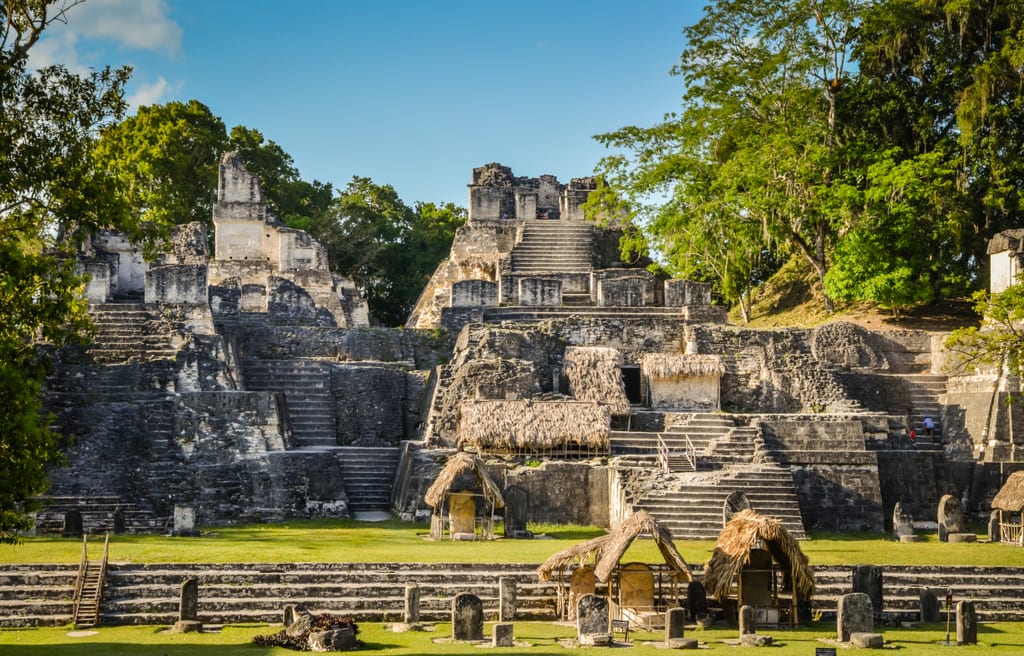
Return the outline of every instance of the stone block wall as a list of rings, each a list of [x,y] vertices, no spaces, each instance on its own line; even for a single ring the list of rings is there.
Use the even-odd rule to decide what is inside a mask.
[[[528,306],[558,306],[562,304],[562,282],[559,278],[537,277],[523,277],[518,279],[518,297],[519,305]]]
[[[824,421],[807,418],[786,419],[765,417],[761,424],[766,445],[776,460],[791,469],[805,523],[808,528],[826,530],[864,530],[881,531],[884,527],[883,500],[876,454],[865,449],[863,430],[859,420]]]
[[[934,521],[939,500],[944,494],[953,493],[960,497],[950,479],[945,458],[941,452],[927,451],[903,451],[895,452],[879,451],[877,455],[884,514],[887,529],[891,527],[891,520],[894,506],[898,502],[906,513],[919,521]]]
[[[497,283],[485,280],[474,279],[460,281],[452,284],[451,288],[449,306],[453,307],[494,306],[498,304],[498,288]]]
[[[334,393],[339,444],[343,446],[393,446],[413,436],[406,434],[405,412],[408,406],[408,388],[406,372],[399,368],[373,364],[339,364],[332,367],[331,384]]]
[[[145,303],[161,303],[204,306],[208,304],[206,270],[206,266],[198,264],[190,265],[167,265],[151,267],[146,273],[145,280]]]

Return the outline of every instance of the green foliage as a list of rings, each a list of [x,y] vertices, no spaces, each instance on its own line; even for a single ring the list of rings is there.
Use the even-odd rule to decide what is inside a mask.
[[[59,437],[51,431],[39,397],[49,360],[36,348],[40,340],[61,346],[84,332],[88,324],[81,277],[75,272],[73,255],[81,239],[97,228],[122,224],[133,227],[109,177],[93,167],[94,134],[124,112],[123,88],[129,69],[106,69],[79,76],[57,66],[30,73],[26,68],[27,54],[49,23],[64,19],[62,4],[7,0],[0,5],[0,192],[0,398],[4,399],[0,412],[0,542],[14,541],[16,531],[28,527],[33,496],[45,490],[45,468],[59,460]]]
[[[782,262],[788,250],[801,253],[822,279],[827,271],[829,251],[840,229],[828,208],[832,182],[838,177],[836,123],[839,92],[845,80],[849,29],[853,17],[847,2],[776,1],[753,3],[722,0],[707,7],[703,20],[684,29],[688,45],[674,71],[687,84],[682,113],[667,115],[664,122],[651,128],[628,127],[596,138],[604,144],[633,154],[608,156],[598,165],[604,178],[646,219],[655,244],[664,251],[671,273],[715,281],[718,289],[729,303],[741,300],[763,275],[763,264]]]
[[[360,288],[375,318],[384,325],[395,326],[402,325],[439,262],[446,256],[457,228],[466,221],[466,210],[451,203],[440,206],[430,203],[417,203],[415,208],[407,207],[391,185],[378,185],[368,178],[354,177],[325,214],[310,221],[310,232],[326,246],[332,269],[352,278]]]
[[[186,103],[174,101],[166,104],[140,107],[136,115],[104,130],[96,150],[96,163],[99,168],[116,176],[120,184],[120,191],[128,201],[141,222],[151,227],[165,230],[174,225],[197,221],[209,224],[217,181],[219,160],[228,143],[225,124],[205,105],[194,99]]]
[[[672,274],[712,282],[725,300],[744,309],[744,297],[792,253],[804,258],[824,285],[828,310],[832,299],[872,301],[897,312],[936,299],[959,296],[979,284],[987,240],[999,230],[1020,225],[1024,205],[1024,88],[1019,82],[1024,53],[1024,0],[939,0],[935,1],[777,0],[756,3],[720,0],[709,4],[701,21],[684,29],[688,44],[673,72],[687,84],[681,112],[650,128],[628,127],[596,138],[619,152],[603,159],[598,168],[610,188],[606,195],[628,203],[630,221],[643,226]]]
[[[997,294],[991,295],[981,292],[975,294],[976,310],[983,318],[985,324],[983,328],[975,327],[957,329],[947,338],[946,346],[956,356],[952,359],[961,370],[971,372],[981,368],[996,367],[1018,377],[1024,374],[1024,284],[1016,284]]]
[[[320,216],[330,207],[333,197],[333,185],[315,180],[311,183],[301,179],[291,156],[272,140],[266,141],[260,131],[236,125],[230,132],[228,148],[240,153],[249,172],[258,176],[269,209],[278,219],[294,228],[307,229],[311,217]]]

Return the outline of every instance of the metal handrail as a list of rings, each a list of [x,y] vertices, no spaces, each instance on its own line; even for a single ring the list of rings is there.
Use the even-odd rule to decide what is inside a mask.
[[[85,577],[88,565],[87,548],[87,534],[83,533],[82,551],[80,561],[80,565],[77,578],[73,600],[73,619],[77,622],[79,606],[81,599],[82,590],[84,586]]]
[[[668,449],[660,433],[656,434],[658,449],[658,462],[662,470],[667,473],[670,472],[669,461],[669,454]]]

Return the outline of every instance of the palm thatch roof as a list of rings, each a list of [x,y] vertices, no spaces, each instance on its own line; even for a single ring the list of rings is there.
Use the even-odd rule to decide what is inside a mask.
[[[1011,512],[1020,512],[1024,511],[1024,471],[1019,471],[1011,474],[993,499],[991,506],[995,509]]]
[[[721,602],[727,599],[735,577],[749,561],[751,549],[760,548],[767,550],[783,571],[785,580],[789,581],[799,598],[808,599],[813,595],[815,588],[814,576],[806,556],[799,547],[798,541],[789,534],[778,519],[761,515],[752,510],[742,510],[733,517],[720,533],[712,556],[705,567],[704,582],[706,590]]]
[[[592,402],[568,401],[496,400],[471,400],[462,403],[457,443],[459,447],[471,446],[483,449],[499,449],[516,450],[561,448],[572,443],[595,450],[609,449],[611,412],[608,407]]]
[[[443,468],[424,495],[424,500],[430,507],[437,508],[441,504],[457,478],[465,472],[470,471],[474,473],[481,488],[485,499],[490,502],[494,503],[495,507],[504,507],[504,502],[501,490],[479,458],[473,454],[460,451],[450,456]]]
[[[563,371],[567,378],[570,392],[575,399],[582,401],[592,401],[608,405],[613,414],[629,414],[630,406],[620,368],[622,362],[621,355],[617,349],[600,347],[569,347],[565,350]]]
[[[602,581],[607,581],[610,575],[636,537],[646,533],[651,535],[670,569],[682,580],[689,581],[692,577],[689,567],[675,546],[669,531],[658,523],[648,512],[641,510],[632,515],[611,532],[557,553],[548,558],[537,570],[538,576],[541,581],[551,580],[553,571],[563,569],[574,564],[585,562],[592,558],[595,563],[595,576]]]
[[[699,354],[680,354],[648,353],[643,356],[641,364],[643,372],[650,377],[657,378],[694,377],[719,376],[725,373],[725,368],[719,355]]]

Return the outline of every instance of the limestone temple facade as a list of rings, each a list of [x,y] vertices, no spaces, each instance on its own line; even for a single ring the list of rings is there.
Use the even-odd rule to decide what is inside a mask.
[[[98,234],[82,258],[97,335],[91,346],[61,350],[46,395],[62,429],[73,438],[66,466],[52,472],[51,503],[37,516],[39,531],[56,530],[66,509],[81,509],[88,530],[108,530],[118,506],[130,531],[186,529],[174,517],[207,525],[311,517],[348,517],[365,510],[389,510],[410,521],[431,516],[423,498],[447,456],[460,449],[477,453],[527,521],[610,525],[643,508],[669,527],[677,539],[714,537],[721,527],[723,501],[733,492],[744,492],[754,509],[777,516],[799,537],[809,528],[883,531],[896,503],[916,520],[932,520],[939,497],[955,493],[973,513],[985,512],[1019,446],[1019,406],[1003,402],[1016,385],[993,372],[956,376],[947,366],[943,334],[913,330],[872,331],[852,324],[758,330],[729,325],[706,285],[664,278],[617,260],[618,231],[585,221],[581,208],[594,184],[590,179],[521,178],[496,163],[473,170],[468,217],[402,330],[370,327],[368,308],[352,283],[329,272],[323,247],[305,233],[287,228],[268,214],[258,182],[230,153],[221,164],[211,255],[205,228],[196,224],[179,228],[164,254],[149,264],[118,234]],[[927,415],[938,425],[930,437],[921,428]]]

